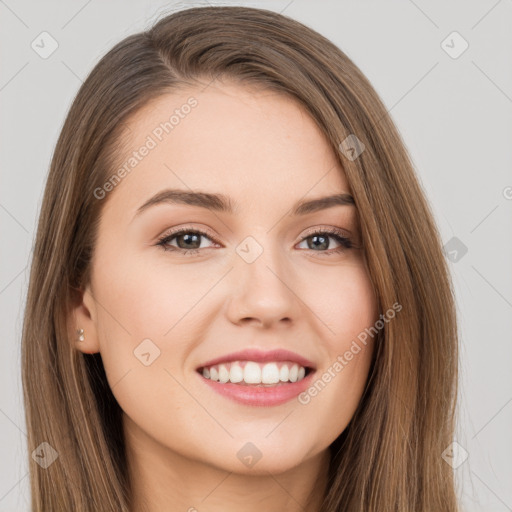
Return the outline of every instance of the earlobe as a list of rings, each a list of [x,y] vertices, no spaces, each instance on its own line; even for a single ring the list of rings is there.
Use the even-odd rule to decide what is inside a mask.
[[[70,313],[68,316],[68,331],[71,335],[69,340],[77,350],[89,354],[98,353],[100,349],[96,323],[97,322],[96,311],[96,305],[89,284],[84,290],[72,289],[72,303],[70,309]]]

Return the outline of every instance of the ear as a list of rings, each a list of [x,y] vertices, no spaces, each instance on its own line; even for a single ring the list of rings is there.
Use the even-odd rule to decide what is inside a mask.
[[[99,352],[100,349],[97,326],[97,310],[95,301],[91,291],[89,283],[84,290],[72,289],[72,301],[68,316],[68,330],[70,334],[70,340],[74,347],[84,353],[91,354]],[[83,341],[79,341],[79,335],[76,331],[83,328]]]

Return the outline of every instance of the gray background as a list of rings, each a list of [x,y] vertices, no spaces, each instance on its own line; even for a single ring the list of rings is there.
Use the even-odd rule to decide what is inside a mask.
[[[512,101],[511,32],[512,2],[508,0],[471,1],[319,1],[287,0],[236,3],[272,9],[302,21],[332,40],[362,69],[379,93],[402,134],[435,214],[449,258],[457,296],[461,337],[461,386],[457,457],[467,452],[468,458],[455,469],[464,511],[512,511],[512,390],[511,367],[512,281],[510,272],[512,245],[511,105]],[[0,220],[1,231],[0,314],[0,511],[28,511],[29,489],[27,452],[20,377],[20,336],[29,270],[29,262],[45,180],[52,152],[66,113],[81,82],[104,53],[125,36],[148,27],[162,10],[206,3],[141,1],[0,1],[0,49],[1,157]],[[441,43],[455,30],[470,44],[467,50],[455,59],[448,55]],[[30,45],[45,30],[59,43],[56,51],[44,60]],[[461,48],[460,41],[447,39],[454,52]]]

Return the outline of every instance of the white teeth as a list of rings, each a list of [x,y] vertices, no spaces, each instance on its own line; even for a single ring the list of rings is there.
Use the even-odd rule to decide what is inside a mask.
[[[298,366],[299,365],[295,364],[291,367],[289,374],[289,380],[292,382],[296,382],[298,377]]]
[[[219,367],[219,381],[222,383],[227,383],[230,378],[230,373],[226,367],[225,365],[221,364]]]
[[[261,371],[260,367],[257,363],[253,362],[247,362],[244,369],[244,382],[248,384],[257,384],[261,383]]]
[[[306,369],[298,364],[289,361],[279,362],[258,363],[253,361],[237,361],[229,363],[225,363],[203,368],[202,373],[203,377],[212,380],[222,383],[228,383],[254,385],[269,385],[283,383],[296,382],[301,380],[305,377]]]
[[[230,379],[229,379],[232,383],[236,383],[240,382],[245,379],[244,378],[244,371],[240,366],[240,365],[236,363],[231,366],[230,373]]]
[[[279,376],[279,370],[276,363],[269,363],[264,365],[261,375],[261,382],[265,384],[273,384],[278,383],[280,379]]]

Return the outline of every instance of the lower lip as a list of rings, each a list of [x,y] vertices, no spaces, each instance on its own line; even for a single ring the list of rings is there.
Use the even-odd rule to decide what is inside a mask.
[[[231,383],[222,383],[205,378],[199,373],[200,378],[215,391],[224,396],[238,403],[245,405],[266,407],[279,405],[290,401],[304,391],[309,387],[315,372],[310,369],[310,373],[301,380],[293,383],[290,382],[278,384],[273,386],[242,385]]]

